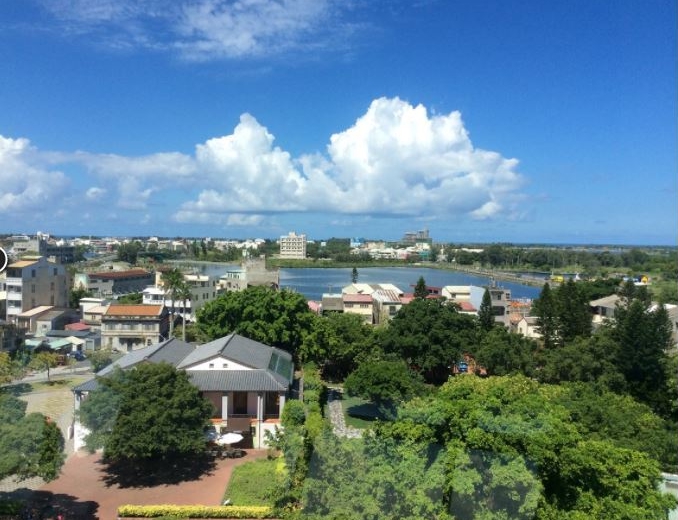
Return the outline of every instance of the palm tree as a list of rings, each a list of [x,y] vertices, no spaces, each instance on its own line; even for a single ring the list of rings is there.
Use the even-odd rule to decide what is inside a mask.
[[[177,291],[176,296],[182,303],[182,340],[186,342],[186,302],[192,300],[192,294],[189,286],[184,279]]]
[[[162,273],[162,282],[165,294],[165,301],[169,295],[171,299],[170,315],[171,314],[169,337],[172,337],[173,333],[176,301],[177,301],[179,291],[182,285],[185,285],[184,277],[181,271],[176,267]]]

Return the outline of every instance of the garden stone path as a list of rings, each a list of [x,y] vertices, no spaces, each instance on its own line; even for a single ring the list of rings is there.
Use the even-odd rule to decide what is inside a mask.
[[[361,430],[345,425],[345,419],[342,404],[342,393],[341,389],[331,388],[328,391],[328,405],[330,420],[333,427],[333,433],[339,437],[354,438],[360,438],[362,434]]]

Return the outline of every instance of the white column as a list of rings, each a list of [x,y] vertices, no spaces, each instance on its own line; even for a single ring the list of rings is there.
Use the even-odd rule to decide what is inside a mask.
[[[225,421],[227,421],[228,415],[228,394],[224,393],[221,400],[222,410],[221,418]]]
[[[281,392],[279,395],[279,411],[278,418],[281,418],[285,403],[286,397],[285,393]]]

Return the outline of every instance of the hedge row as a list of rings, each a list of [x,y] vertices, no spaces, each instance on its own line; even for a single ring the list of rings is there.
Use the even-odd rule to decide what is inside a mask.
[[[266,506],[214,506],[192,505],[123,505],[118,507],[118,517],[139,518],[155,518],[162,517],[191,518],[254,519],[275,518],[273,508]]]

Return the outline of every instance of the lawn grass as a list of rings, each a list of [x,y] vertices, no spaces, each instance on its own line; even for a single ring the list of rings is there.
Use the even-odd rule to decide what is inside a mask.
[[[366,400],[355,397],[351,397],[344,395],[341,402],[344,413],[346,425],[354,428],[363,429],[368,427],[377,419],[384,419],[374,404]]]
[[[229,500],[234,505],[273,506],[277,491],[283,483],[284,475],[284,459],[279,458],[275,459],[262,459],[249,462],[235,467],[228,486],[224,495],[224,500]]]

